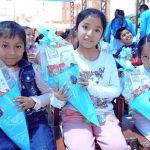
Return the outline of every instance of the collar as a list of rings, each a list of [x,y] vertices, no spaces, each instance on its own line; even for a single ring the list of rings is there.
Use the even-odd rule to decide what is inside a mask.
[[[24,59],[23,59],[18,62],[18,66],[21,68],[24,68],[32,65],[30,62]]]
[[[134,42],[130,45],[123,45],[124,48],[125,46],[125,48],[129,47],[133,49],[133,48],[137,48],[137,43]]]

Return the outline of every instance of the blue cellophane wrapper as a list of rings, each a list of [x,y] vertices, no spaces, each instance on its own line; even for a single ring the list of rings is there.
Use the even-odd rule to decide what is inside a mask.
[[[119,58],[116,58],[117,63],[123,67],[120,69],[121,71],[124,70],[134,70],[135,67],[133,66],[130,60],[132,56],[132,49],[128,47],[126,48],[124,47],[120,53]]]
[[[6,95],[0,96],[0,111],[1,109],[0,116],[0,127],[11,140],[22,150],[30,150],[30,145],[28,131],[25,117],[24,112],[21,112],[14,106],[18,104],[13,102],[13,101],[16,97],[20,96],[20,93],[17,85],[15,83],[14,86],[5,94]]]
[[[79,82],[80,72],[79,74],[79,69],[77,65],[75,65],[71,67],[66,69],[64,72],[52,77],[49,76],[48,82],[51,87],[55,87],[54,86],[57,80],[58,82],[59,80],[59,87],[60,87],[66,82],[67,85],[70,89],[68,95],[72,95],[70,99],[68,100],[83,116],[92,123],[98,126],[99,126],[99,122],[97,117],[96,114],[95,109],[92,102],[90,97],[86,89],[81,89],[81,85],[77,83],[75,84],[71,83],[74,82]]]
[[[43,27],[42,26],[39,30],[44,36],[40,44],[41,48],[40,53],[41,66],[43,74],[42,75],[46,82],[53,88],[57,80],[59,83],[59,87],[61,87],[65,82],[70,89],[68,93],[68,95],[72,95],[70,99],[68,100],[84,117],[92,123],[98,126],[99,126],[99,122],[91,99],[87,90],[83,89],[81,89],[81,85],[77,84],[72,84],[71,80],[79,80],[80,75],[78,66],[72,64],[75,64],[73,52],[74,50],[72,45],[71,44],[55,34],[55,30],[50,28],[49,32]]]
[[[128,102],[131,109],[139,113],[145,117],[150,120],[150,93],[149,89],[150,85],[150,80],[148,76],[143,72],[142,72],[138,69],[136,69],[132,71],[124,71],[123,78],[124,82],[123,95],[126,99]]]
[[[131,108],[132,109],[137,112],[141,114],[145,117],[150,120],[150,91],[148,91],[144,93],[137,97],[133,100],[132,99],[129,103],[129,105]]]

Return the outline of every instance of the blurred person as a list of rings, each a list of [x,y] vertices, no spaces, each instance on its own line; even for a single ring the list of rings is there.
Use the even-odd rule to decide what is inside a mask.
[[[121,27],[121,28],[117,30],[116,35],[116,39],[117,39],[123,43],[124,44],[114,55],[115,58],[117,59],[121,59],[122,57],[122,55],[129,55],[125,58],[127,59],[127,57],[133,66],[138,66],[142,64],[141,60],[139,56],[138,49],[138,43],[134,42],[133,40],[133,36],[131,32],[126,28],[125,27]],[[118,63],[118,67],[121,67],[123,66],[120,66]]]
[[[145,35],[149,35],[150,33],[150,12],[149,8],[146,4],[142,4],[144,5],[141,5],[139,9],[140,13],[140,39],[142,39]]]
[[[28,60],[33,63],[38,64],[39,62],[37,57],[38,51],[39,53],[39,48],[38,47],[35,43],[33,29],[27,26],[23,26],[24,29],[26,34],[26,49],[28,57]]]
[[[123,10],[117,9],[116,10],[114,16],[115,14],[115,18],[107,24],[107,25],[104,36],[104,41],[110,43],[111,52],[112,51],[117,51],[123,44],[123,43],[117,40],[116,37],[116,33],[118,29],[122,27],[126,27],[132,34],[134,36],[136,36],[136,33],[134,25],[131,20],[130,20],[126,18],[125,19],[125,14]]]
[[[77,49],[78,45],[77,35],[75,29],[76,28],[71,28],[73,29],[66,29],[66,31],[60,35],[62,38],[69,42],[73,45],[74,50]]]

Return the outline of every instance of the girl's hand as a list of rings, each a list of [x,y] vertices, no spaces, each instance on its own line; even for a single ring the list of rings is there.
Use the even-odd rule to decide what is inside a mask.
[[[0,96],[2,96],[6,94],[9,90],[7,88],[5,92],[0,91]]]
[[[15,107],[20,108],[21,108],[22,111],[25,111],[26,110],[34,107],[36,103],[32,98],[28,97],[20,96],[21,97],[17,97],[14,101],[15,102],[19,102],[20,104]]]
[[[59,90],[58,85],[58,81],[56,81],[54,89],[54,96],[58,99],[62,101],[67,101],[71,96],[72,95],[67,96],[67,94],[69,90],[69,88],[66,88],[66,84],[65,82]]]
[[[78,83],[83,85],[81,86],[84,88],[88,88],[89,82],[87,78],[85,76],[85,74],[84,76],[81,72],[80,74],[80,78],[82,81]]]
[[[142,90],[140,86],[135,90],[133,92],[135,98],[141,94],[142,94]]]

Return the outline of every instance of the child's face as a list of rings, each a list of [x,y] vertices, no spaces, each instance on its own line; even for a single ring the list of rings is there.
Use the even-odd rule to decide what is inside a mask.
[[[4,63],[10,67],[15,66],[16,66],[18,62],[22,59],[24,51],[24,46],[23,39],[22,41],[18,35],[17,35],[13,38],[8,38],[0,37],[0,58]]]
[[[150,69],[150,46],[144,46],[143,50],[141,54],[141,59],[145,68],[148,69]]]
[[[133,40],[133,37],[131,32],[127,30],[123,30],[121,33],[120,37],[120,41],[126,45],[131,45]]]
[[[34,41],[33,30],[29,28],[25,30],[26,34],[26,43],[27,41],[26,45],[27,43],[27,48],[31,47],[29,46],[34,46]]]
[[[80,23],[78,27],[77,34],[78,39],[79,43],[79,47],[87,48],[88,49],[95,48],[95,47],[98,43],[102,36],[103,32],[103,28],[101,20],[97,17],[93,16],[89,16],[82,21]]]

